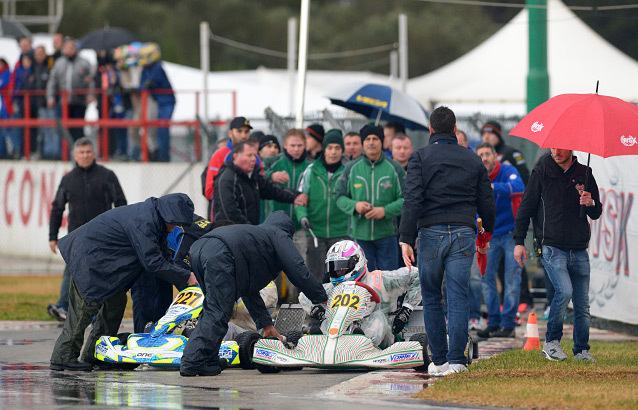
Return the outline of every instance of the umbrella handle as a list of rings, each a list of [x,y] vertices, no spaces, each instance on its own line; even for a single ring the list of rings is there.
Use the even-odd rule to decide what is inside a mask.
[[[588,154],[588,157],[586,170],[585,177],[584,190],[587,191],[588,179],[589,170],[590,158],[591,154]],[[586,206],[581,204],[580,209],[580,215],[579,213],[580,218],[584,218],[586,213]]]
[[[379,124],[380,119],[382,112],[383,111],[379,108],[377,116],[375,122],[375,126],[378,126]]]
[[[314,247],[317,248],[318,248],[318,240],[313,231],[310,227],[308,230],[312,237],[313,237]]]
[[[482,218],[477,218],[478,231],[480,234],[483,230]]]

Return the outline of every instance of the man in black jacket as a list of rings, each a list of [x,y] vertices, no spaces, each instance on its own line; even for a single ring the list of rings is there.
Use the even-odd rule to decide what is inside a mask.
[[[276,184],[261,174],[259,169],[255,170],[256,160],[256,149],[248,142],[238,142],[232,149],[232,162],[225,162],[214,181],[213,220],[223,219],[232,221],[237,224],[249,224],[258,225],[260,216],[260,199],[273,199],[280,202],[291,203],[298,205],[307,205],[307,195],[288,189]]]
[[[428,368],[429,374],[439,376],[451,373],[467,371],[464,351],[467,340],[469,311],[468,295],[471,266],[476,248],[476,236],[475,219],[477,211],[483,220],[485,231],[493,232],[495,221],[495,199],[487,171],[478,156],[466,148],[458,145],[456,119],[454,114],[448,107],[440,107],[431,112],[429,145],[414,152],[409,161],[405,186],[404,203],[401,214],[400,239],[403,259],[407,267],[411,267],[414,257],[413,249],[418,228],[418,263],[421,285],[425,325],[433,361]],[[446,324],[441,302],[441,289],[444,270],[447,278],[447,304],[449,324],[449,350],[446,335]],[[480,252],[485,253],[489,247],[488,243]]]
[[[72,232],[60,240],[60,251],[72,276],[70,290],[68,315],[61,334],[56,342],[51,358],[50,369],[88,371],[92,369],[96,341],[103,335],[115,336],[119,328],[126,304],[126,292],[144,271],[152,272],[156,276],[175,284],[179,288],[197,284],[195,276],[190,272],[173,264],[163,256],[165,249],[167,234],[180,224],[189,225],[193,218],[193,203],[186,194],[171,194],[158,198],[152,197],[141,203],[115,208],[100,215]],[[77,361],[84,339],[84,332],[93,319],[93,327],[82,356],[83,362]]]
[[[515,241],[514,257],[521,266],[528,259],[524,243],[530,219],[533,218],[535,240],[541,248],[542,261],[555,290],[551,305],[542,355],[550,361],[564,361],[567,357],[560,347],[564,315],[568,302],[572,299],[574,310],[573,352],[576,361],[594,361],[589,351],[589,329],[590,325],[589,296],[590,267],[587,249],[590,236],[590,227],[586,216],[580,217],[580,210],[584,205],[586,215],[593,219],[598,219],[602,212],[598,188],[590,169],[579,163],[570,150],[557,149],[551,148],[551,157],[544,158],[532,172],[516,216],[514,237]]]
[[[51,250],[55,255],[58,245],[58,234],[66,204],[69,204],[68,232],[70,233],[100,214],[114,207],[126,205],[127,201],[116,175],[110,170],[96,163],[93,145],[89,138],[83,137],[74,143],[74,159],[76,163],[76,167],[62,178],[57,190],[51,209],[49,225],[49,242]],[[50,304],[47,309],[49,315],[63,322],[66,318],[66,313],[68,306],[70,278],[70,271],[65,267],[60,292],[60,298],[56,305]]]
[[[327,296],[322,285],[308,270],[301,256],[293,244],[294,225],[291,219],[281,210],[270,215],[264,223],[258,226],[246,225],[237,225],[217,228],[193,244],[190,251],[192,268],[205,294],[204,307],[197,326],[184,350],[180,370],[181,376],[213,376],[220,373],[224,364],[219,362],[218,353],[223,338],[226,333],[235,301],[241,297],[257,327],[264,330],[264,337],[273,336],[281,339],[281,335],[276,331],[259,292],[283,270],[293,284],[299,288],[315,305],[326,302]]]

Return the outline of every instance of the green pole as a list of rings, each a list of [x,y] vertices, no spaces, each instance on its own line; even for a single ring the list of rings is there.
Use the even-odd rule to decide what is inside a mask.
[[[529,70],[527,80],[527,111],[529,112],[542,103],[549,99],[549,78],[547,66],[547,0],[527,0],[529,20]],[[529,7],[531,6],[542,6],[540,7]]]
[[[547,0],[526,0],[528,10],[529,22],[529,70],[527,78],[527,111],[528,113],[538,106],[549,99],[549,78],[547,64]],[[525,157],[532,161],[536,154],[538,147],[534,144],[526,141],[524,150]]]

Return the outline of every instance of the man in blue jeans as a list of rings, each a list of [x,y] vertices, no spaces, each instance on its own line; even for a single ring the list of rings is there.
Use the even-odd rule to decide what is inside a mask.
[[[524,243],[531,217],[534,221],[534,235],[541,244],[542,260],[555,291],[551,304],[542,356],[552,361],[561,361],[567,358],[560,345],[562,335],[564,315],[568,302],[572,300],[574,309],[573,354],[576,361],[595,361],[589,351],[589,331],[590,325],[589,296],[590,266],[587,250],[590,234],[588,216],[592,219],[598,219],[602,212],[599,195],[598,187],[590,169],[579,163],[570,150],[551,148],[551,157],[546,157],[533,169],[516,218],[514,238],[516,243],[514,257],[521,266],[528,259]],[[586,216],[580,216],[581,207],[584,207]]]
[[[483,294],[488,312],[488,327],[478,332],[478,336],[483,338],[496,337],[515,337],[514,331],[516,324],[515,319],[519,303],[521,276],[521,268],[514,259],[514,240],[512,235],[514,227],[514,220],[525,186],[516,168],[510,165],[502,164],[497,161],[495,148],[490,144],[485,142],[477,146],[476,152],[482,160],[487,170],[491,181],[496,203],[496,218],[495,227],[487,256],[487,266],[483,283]],[[504,260],[503,308],[502,312],[496,281],[497,272],[501,260]]]
[[[469,312],[468,295],[471,267],[476,249],[475,217],[477,213],[482,217],[484,229],[489,232],[493,232],[495,220],[495,201],[487,171],[478,156],[466,148],[458,145],[456,135],[456,117],[448,107],[439,107],[431,113],[429,145],[414,152],[409,161],[405,185],[404,202],[401,215],[400,238],[403,260],[409,268],[415,260],[413,247],[418,232],[418,263],[422,293],[424,318],[432,362],[427,369],[430,374],[438,376],[467,371],[464,351],[467,340]],[[445,318],[441,302],[441,289],[444,271],[446,276],[449,344],[447,340]],[[489,247],[488,243],[480,252],[485,253]]]

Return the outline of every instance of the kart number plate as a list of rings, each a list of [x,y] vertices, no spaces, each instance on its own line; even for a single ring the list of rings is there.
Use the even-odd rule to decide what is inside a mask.
[[[176,299],[172,305],[185,305],[191,307],[197,306],[197,302],[203,297],[203,293],[189,291],[180,294]]]
[[[360,297],[358,295],[347,293],[342,293],[334,296],[333,301],[331,306],[332,308],[345,307],[351,308],[356,310],[359,306],[360,301]]]

